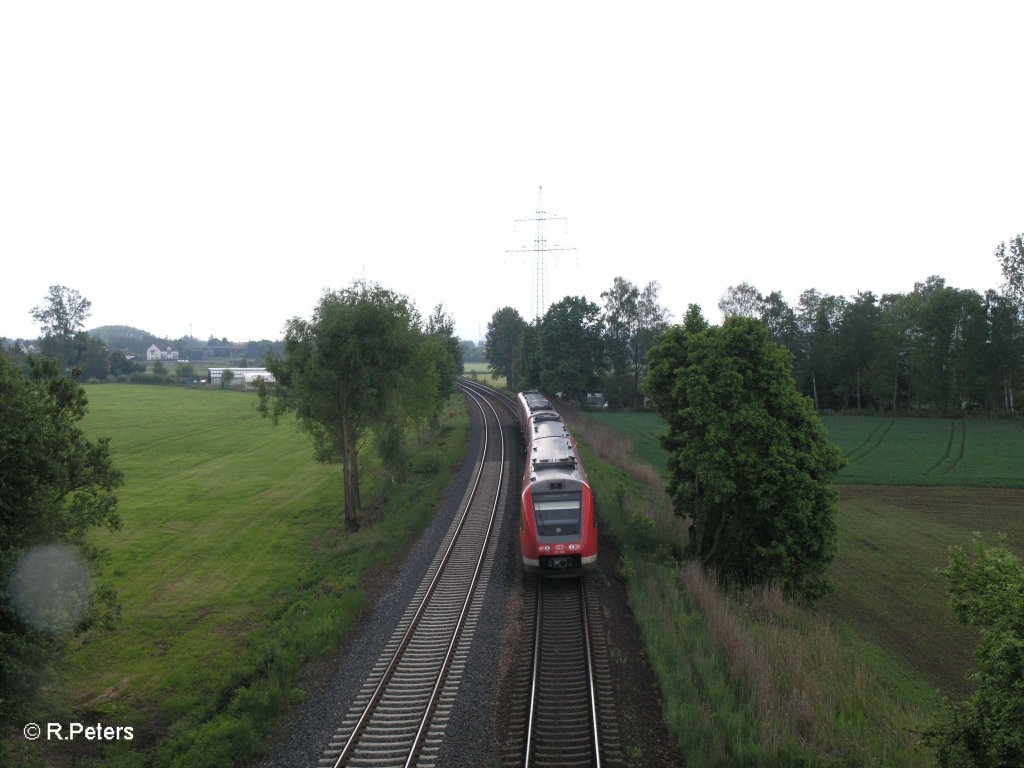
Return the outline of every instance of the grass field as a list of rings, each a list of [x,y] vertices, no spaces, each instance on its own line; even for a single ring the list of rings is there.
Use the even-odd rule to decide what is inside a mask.
[[[269,722],[298,695],[295,677],[303,660],[332,650],[354,625],[363,610],[362,578],[368,571],[401,555],[403,547],[428,521],[454,467],[460,464],[468,422],[460,407],[449,413],[441,441],[422,450],[438,451],[445,472],[416,478],[408,487],[387,485],[367,450],[363,462],[363,503],[374,510],[375,523],[350,536],[340,533],[341,469],[314,462],[311,442],[288,422],[276,427],[256,413],[254,396],[210,389],[119,385],[88,386],[89,410],[83,426],[91,437],[109,436],[114,464],[125,473],[125,483],[119,494],[123,530],[93,537],[111,553],[102,575],[115,586],[124,612],[114,629],[93,629],[71,653],[67,695],[71,715],[134,726],[137,739],[117,757],[117,765],[230,765],[219,737],[226,735],[245,761],[258,753]],[[99,765],[115,764],[113,755],[103,755]]]
[[[945,582],[935,570],[947,566],[949,546],[957,545],[969,548],[972,532],[979,531],[992,543],[998,533],[1006,533],[1008,547],[1024,557],[1024,491],[1013,489],[892,487],[851,485],[840,488],[839,527],[839,555],[828,573],[836,588],[821,608],[849,632],[881,649],[894,663],[894,674],[902,670],[909,681],[915,675],[943,693],[964,694],[970,688],[964,674],[971,665],[976,636],[973,631],[958,624],[948,604]]]
[[[472,362],[470,363],[465,363],[463,376],[466,378],[475,378],[486,384],[499,389],[503,389],[508,385],[504,376],[491,377],[490,367],[488,363],[484,362]]]
[[[977,419],[940,419],[858,416],[827,416],[822,418],[832,440],[839,446],[848,463],[839,474],[838,482],[842,484],[900,485],[994,488],[1024,488],[1024,421]],[[656,437],[665,430],[664,421],[654,412],[635,413],[602,411],[587,413],[593,420],[613,426],[631,435],[638,457],[665,472],[665,455]]]
[[[890,664],[879,663],[877,653],[865,658],[860,642],[847,641],[822,612],[808,611],[783,601],[779,588],[724,590],[692,563],[679,564],[687,535],[684,522],[674,516],[655,473],[646,472],[623,450],[632,447],[632,437],[600,423],[574,421],[572,427],[582,446],[585,466],[601,502],[602,537],[616,541],[621,556],[617,563],[604,563],[601,570],[615,569],[627,589],[648,656],[660,680],[664,716],[689,764],[723,766],[929,765],[929,759],[916,742],[932,698],[919,694],[927,686],[911,673],[911,681],[890,678]],[[643,766],[643,755],[637,755],[630,765]]]
[[[169,699],[161,703],[162,710],[182,708],[169,677],[204,660],[210,672],[202,686],[218,686],[222,668],[230,668],[245,624],[253,622],[253,615],[293,588],[314,543],[330,536],[335,523],[331,511],[340,481],[339,469],[311,462],[307,439],[293,428],[275,428],[254,411],[255,399],[227,392],[158,387],[95,386],[87,388],[90,405],[85,425],[90,435],[110,435],[114,462],[125,474],[125,485],[119,495],[124,530],[94,538],[112,551],[107,570],[118,590],[125,618],[120,629],[82,647],[75,655],[75,686],[81,704],[95,710],[108,700],[151,700],[157,692],[170,689]],[[206,690],[190,690],[184,697],[204,695]]]
[[[841,482],[854,484],[909,485],[937,485],[961,487],[1001,487],[1024,488],[1024,421],[977,419],[886,418],[862,416],[831,416],[822,418],[833,440],[840,446],[849,463],[841,473]]]
[[[1004,532],[1009,548],[1024,557],[1024,425],[1017,422],[986,420],[942,420],[834,416],[824,419],[830,434],[850,463],[840,473],[839,555],[828,572],[835,588],[814,614],[836,629],[846,652],[865,663],[889,690],[883,695],[897,707],[891,717],[901,719],[903,710],[930,713],[939,695],[963,696],[971,687],[966,676],[978,635],[957,623],[948,605],[945,582],[937,570],[947,565],[950,545],[970,546],[972,532],[980,531],[989,543]],[[704,690],[720,708],[721,729],[705,736],[689,735],[691,748],[739,760],[759,737],[743,717],[744,703],[715,670],[717,657],[704,646],[709,642],[728,657],[739,644],[734,638],[713,638],[714,612],[699,608],[704,622],[692,623],[697,603],[685,601],[680,609],[687,618],[677,628],[675,641],[694,662],[689,671],[666,664],[661,673],[674,691]],[[635,457],[664,470],[665,455],[655,437],[665,426],[656,414],[590,412],[587,418],[627,435]],[[674,623],[663,607],[679,599],[656,584],[649,567],[637,576],[638,613],[647,615],[655,643],[662,642]],[[702,695],[688,705],[685,694],[672,700],[681,729]],[[729,662],[732,677],[746,668],[742,658]],[[725,740],[730,746],[717,754],[707,743]],[[758,637],[770,637],[771,626],[755,631]],[[745,683],[756,688],[760,684],[755,676]],[[901,727],[915,728],[912,715]]]

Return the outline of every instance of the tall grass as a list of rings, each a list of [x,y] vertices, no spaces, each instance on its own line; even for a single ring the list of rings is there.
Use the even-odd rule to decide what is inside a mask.
[[[600,500],[602,536],[611,536],[620,548],[619,577],[624,581],[648,654],[661,684],[666,722],[690,764],[720,766],[893,765],[930,766],[932,757],[919,745],[918,732],[926,714],[901,698],[876,669],[859,657],[822,615],[785,602],[780,589],[769,585],[728,592],[698,564],[681,557],[687,540],[686,522],[675,517],[664,493],[660,475],[634,458],[631,441],[620,432],[571,411],[566,415],[584,451],[584,462]]]
[[[759,746],[766,755],[789,755],[832,759],[854,765],[872,765],[881,761],[903,765],[927,765],[930,761],[918,742],[921,714],[892,699],[878,677],[843,646],[839,636],[826,621],[784,601],[780,587],[763,584],[732,595],[725,593],[715,579],[692,560],[681,567],[680,579],[689,601],[699,608],[712,643],[723,653],[732,674],[750,693],[751,707],[762,726]]]

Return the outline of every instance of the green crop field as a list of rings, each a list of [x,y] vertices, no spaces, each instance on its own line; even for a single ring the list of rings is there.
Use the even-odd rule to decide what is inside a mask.
[[[961,487],[1024,488],[1024,422],[980,419],[941,419],[858,416],[827,416],[822,418],[832,440],[839,446],[848,463],[839,474],[838,483],[845,484],[942,486]],[[631,435],[637,456],[665,472],[665,455],[656,437],[665,430],[665,422],[654,412],[633,413],[600,411],[587,413],[594,420],[617,428]]]
[[[116,588],[124,615],[114,628],[94,628],[72,649],[65,701],[79,719],[90,717],[135,727],[136,741],[115,748],[148,752],[147,765],[231,765],[222,751],[234,744],[244,762],[258,753],[269,722],[300,693],[294,680],[302,661],[333,649],[356,622],[363,609],[362,579],[367,572],[394,558],[429,520],[435,503],[461,459],[468,422],[460,407],[448,413],[442,441],[424,450],[437,451],[446,470],[404,487],[388,485],[388,499],[379,494],[385,480],[367,450],[363,465],[364,505],[374,509],[375,523],[350,536],[341,533],[341,468],[315,463],[310,439],[284,420],[277,428],[257,414],[255,396],[221,390],[123,385],[86,386],[89,408],[83,426],[91,438],[110,437],[113,460],[126,479],[119,493],[123,530],[97,533],[93,540],[110,551],[101,577]],[[129,758],[119,765],[141,765]]]
[[[878,661],[921,692],[922,686],[950,692],[966,690],[965,671],[970,665],[974,634],[957,624],[947,604],[944,580],[935,571],[946,564],[950,545],[970,546],[972,531],[981,532],[990,543],[1003,532],[1011,549],[1024,557],[1024,423],[1013,421],[833,416],[822,419],[849,464],[840,472],[839,554],[829,573],[836,590],[821,606],[866,654],[877,654]],[[635,456],[665,472],[665,455],[655,437],[665,429],[664,421],[655,413],[620,413],[603,411],[587,413],[589,418],[620,430],[633,440]]]
[[[828,572],[834,589],[812,612],[774,607],[755,590],[707,590],[689,567],[665,567],[665,553],[686,541],[664,500],[659,505],[632,466],[615,476],[598,458],[587,454],[589,473],[603,499],[603,531],[624,549],[633,548],[617,564],[661,684],[666,721],[690,759],[703,765],[794,764],[934,765],[934,758],[918,741],[941,696],[966,696],[978,634],[955,621],[940,568],[947,566],[950,546],[970,547],[975,530],[990,544],[1004,533],[1006,546],[1024,557],[1024,425],[1017,422],[834,416],[824,421],[849,463],[839,476],[838,555]],[[585,418],[619,431],[634,460],[648,462],[665,474],[665,454],[655,438],[666,426],[656,413],[586,412]],[[577,434],[584,446],[612,457],[616,438],[582,426]]]
[[[1024,488],[1024,422],[981,419],[939,419],[854,416],[830,416],[823,419],[833,440],[840,446],[848,462],[840,477],[843,483],[895,485],[938,485],[962,487],[999,487]]]

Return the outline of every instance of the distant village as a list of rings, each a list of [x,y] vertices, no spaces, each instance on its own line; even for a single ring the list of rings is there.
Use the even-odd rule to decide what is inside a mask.
[[[147,332],[128,326],[105,326],[81,333],[82,340],[64,353],[68,367],[76,366],[80,369],[82,382],[110,381],[142,383],[173,382],[224,388],[253,389],[260,378],[269,383],[275,380],[263,365],[268,353],[283,355],[283,341],[264,340],[235,343],[213,337],[205,342],[188,336],[176,340],[160,339]],[[0,346],[7,357],[24,361],[29,355],[60,356],[45,348],[45,340],[34,340],[1,338]],[[461,344],[463,363],[484,362],[485,343],[462,340]]]

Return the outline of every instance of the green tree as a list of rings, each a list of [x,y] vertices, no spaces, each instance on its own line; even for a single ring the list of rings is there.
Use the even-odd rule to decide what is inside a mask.
[[[745,281],[736,286],[730,286],[720,299],[718,306],[724,317],[742,316],[755,318],[763,316],[765,309],[765,299],[755,287]]]
[[[30,314],[42,330],[40,345],[42,353],[46,356],[56,360],[65,367],[70,367],[76,362],[79,356],[75,346],[77,335],[79,344],[83,349],[88,338],[84,331],[84,321],[91,315],[91,303],[76,290],[60,285],[54,285],[49,287],[49,292],[43,304],[32,309]]]
[[[107,440],[88,441],[78,424],[86,413],[86,393],[71,379],[61,376],[52,360],[29,359],[30,375],[27,379],[6,357],[0,356],[0,586],[0,720],[0,728],[27,714],[72,633],[85,628],[92,621],[116,614],[116,605],[110,590],[90,583],[88,573],[102,557],[102,551],[87,543],[86,533],[98,525],[114,530],[120,526],[115,489],[122,484],[122,475],[113,467]],[[27,598],[34,586],[44,580],[64,585],[65,589],[51,589],[42,605]],[[81,579],[72,578],[77,570],[82,563]]]
[[[110,373],[114,375],[129,374],[139,370],[139,366],[128,360],[125,354],[119,350],[112,351],[109,357]]]
[[[771,339],[786,347],[795,356],[800,350],[798,326],[796,315],[794,311],[786,302],[782,292],[774,291],[764,297],[761,306],[761,318],[768,328]]]
[[[33,308],[30,313],[42,330],[44,335],[71,338],[79,331],[84,329],[84,321],[91,315],[91,302],[76,290],[60,285],[55,285],[50,287],[44,304]]]
[[[509,390],[516,391],[519,385],[520,372],[517,367],[527,327],[527,323],[514,308],[507,306],[496,311],[488,323],[485,341],[485,355],[494,377],[505,375]]]
[[[525,327],[522,336],[516,363],[516,369],[519,373],[519,388],[523,389],[532,388],[537,388],[541,386],[541,364],[539,348],[539,342],[541,322],[538,318]]]
[[[851,302],[845,303],[838,330],[839,366],[844,408],[849,407],[851,396],[856,409],[860,410],[867,404],[877,399],[869,384],[873,383],[872,376],[877,369],[877,359],[880,351],[878,340],[881,330],[881,315],[876,297],[871,291],[858,293]]]
[[[266,366],[277,381],[273,388],[261,382],[259,389],[261,413],[276,420],[289,411],[297,417],[299,426],[313,438],[316,460],[327,463],[341,462],[343,468],[344,520],[347,531],[358,530],[361,505],[359,486],[359,453],[372,428],[389,426],[406,405],[403,401],[424,373],[415,366],[422,361],[419,315],[407,299],[374,284],[359,282],[342,291],[325,291],[311,319],[291,318],[286,327],[283,357],[268,355]]]
[[[593,391],[599,386],[605,365],[603,330],[598,306],[582,297],[568,296],[551,306],[545,314],[539,329],[537,358],[540,365],[540,385],[546,391],[582,401],[588,391]]]
[[[1014,303],[1020,312],[1024,313],[1024,234],[1019,234],[1008,242],[999,243],[995,251],[995,255],[1000,264],[1005,282],[1003,291]]]
[[[436,347],[433,355],[439,383],[435,416],[455,391],[455,379],[463,371],[462,350],[459,340],[455,333],[455,322],[453,317],[445,311],[443,304],[437,304],[428,317],[425,326],[426,335]]]
[[[936,406],[945,414],[959,413],[963,402],[975,399],[983,388],[982,375],[986,319],[982,298],[976,291],[956,289],[945,285],[945,279],[932,275],[923,283],[915,284],[914,299],[918,337],[915,341],[910,360],[915,380],[919,382],[915,390],[924,403]]]
[[[985,369],[987,373],[989,394],[989,407],[994,410],[1002,409],[1009,413],[1015,412],[1014,385],[1022,379],[1021,373],[1024,366],[1024,320],[1011,299],[990,289],[985,295],[988,330]]]
[[[823,573],[835,555],[837,494],[832,483],[843,461],[809,402],[794,386],[789,352],[770,340],[766,326],[759,320],[737,316],[727,318],[721,327],[708,325],[696,307],[691,307],[682,326],[670,327],[651,351],[645,388],[669,426],[663,442],[670,455],[671,480],[668,488],[677,514],[691,518],[690,553],[727,578],[745,582],[779,581],[789,594],[813,601],[828,586]]]
[[[841,353],[838,340],[838,333],[846,303],[844,298],[826,294],[820,294],[812,289],[801,295],[802,312],[798,316],[805,329],[804,345],[806,369],[815,409],[836,408],[842,404],[838,397],[841,386]]]
[[[1004,546],[987,547],[976,533],[972,560],[960,546],[951,548],[949,565],[943,572],[949,584],[950,602],[959,622],[981,628],[981,641],[975,653],[976,667],[970,674],[976,690],[967,700],[943,702],[935,721],[926,733],[926,740],[935,750],[939,765],[952,768],[1001,767],[1009,768],[1024,765],[1024,603],[1024,564]]]
[[[84,349],[78,361],[84,379],[104,379],[111,373],[110,362],[110,355],[104,342],[99,337],[89,336]]]
[[[625,278],[616,277],[610,290],[601,294],[604,304],[602,315],[606,351],[610,369],[605,385],[605,393],[611,400],[633,406],[641,405],[640,383],[646,373],[646,355],[655,338],[666,326],[668,313],[658,302],[659,284],[654,280],[641,289]]]

